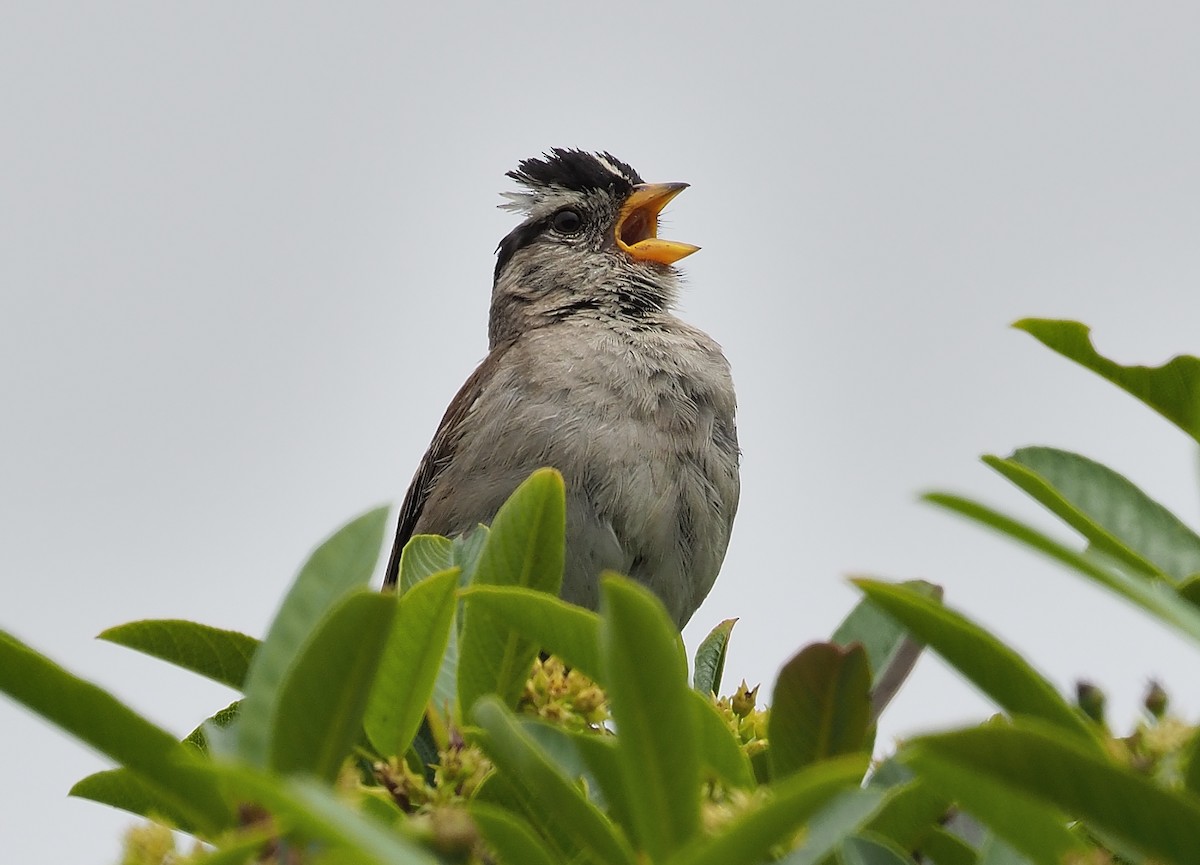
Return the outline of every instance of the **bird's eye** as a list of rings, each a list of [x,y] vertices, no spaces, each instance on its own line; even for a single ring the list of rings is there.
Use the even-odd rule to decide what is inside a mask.
[[[580,230],[583,222],[582,218],[578,211],[571,209],[564,209],[555,213],[552,218],[552,225],[555,231],[562,234],[573,234]]]

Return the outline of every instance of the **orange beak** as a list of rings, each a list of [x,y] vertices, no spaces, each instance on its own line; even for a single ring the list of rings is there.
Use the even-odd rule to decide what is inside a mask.
[[[623,204],[615,226],[615,239],[619,248],[636,260],[670,265],[697,251],[700,247],[689,244],[657,238],[659,214],[671,200],[687,187],[687,183],[664,183],[660,184],[638,184]]]

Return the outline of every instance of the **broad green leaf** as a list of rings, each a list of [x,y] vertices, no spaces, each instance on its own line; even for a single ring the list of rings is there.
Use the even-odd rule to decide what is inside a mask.
[[[474,801],[468,804],[469,813],[488,843],[498,853],[501,865],[556,865],[556,860],[550,850],[532,829],[526,821],[506,809],[485,803]]]
[[[701,643],[697,649],[694,661],[693,688],[703,694],[718,695],[724,668],[730,636],[737,619],[732,617],[719,623]]]
[[[618,760],[636,844],[655,862],[661,861],[688,842],[699,830],[701,766],[697,714],[690,710],[686,655],[678,631],[660,601],[647,589],[634,581],[612,574],[604,574],[600,586],[602,668],[612,715],[619,733]]]
[[[759,805],[741,814],[714,836],[698,836],[693,838],[686,848],[667,860],[668,865],[757,865],[774,845],[786,840],[806,824],[811,816],[826,806],[839,794],[855,787],[864,774],[869,761],[867,755],[853,755],[828,760],[811,766],[769,786],[769,796]]]
[[[912,865],[913,861],[904,850],[889,839],[873,834],[867,833],[846,838],[839,851],[839,861],[845,865]]]
[[[901,624],[871,603],[868,599],[863,599],[840,624],[830,639],[833,644],[844,647],[859,643],[866,651],[871,673],[871,719],[876,720],[900,688],[913,668],[924,647],[920,642],[911,637]],[[925,581],[915,580],[902,583],[940,602],[943,588]]]
[[[1190,740],[1182,750],[1182,779],[1185,789],[1200,797],[1200,732],[1194,732]]]
[[[99,634],[98,638],[136,650],[205,676],[240,691],[252,658],[260,641],[239,632],[221,629],[185,620],[142,620],[110,628]]]
[[[264,767],[268,764],[271,733],[275,725],[282,681],[294,659],[316,626],[339,599],[369,581],[377,563],[387,514],[387,508],[377,508],[353,520],[320,545],[306,562],[287,594],[248,670],[238,730],[238,753],[241,758],[252,765]]]
[[[692,690],[691,694],[697,717],[697,730],[699,737],[701,758],[704,769],[731,787],[751,790],[756,784],[751,763],[724,719],[719,713],[711,698],[696,690]]]
[[[1200,442],[1200,359],[1184,355],[1178,356],[1159,367],[1123,366],[1097,353],[1091,342],[1089,327],[1075,321],[1035,319],[1017,321],[1013,326],[1029,333],[1048,347],[1117,385],[1167,418]]]
[[[986,456],[983,461],[1028,493],[1079,532],[1095,547],[1143,573],[1170,578],[1177,582],[1200,572],[1200,537],[1173,514],[1121,475],[1102,465],[1077,454],[1050,448],[1031,447],[1017,450],[1008,459]]]
[[[773,780],[778,780],[820,760],[864,750],[870,718],[870,674],[866,650],[858,643],[845,650],[830,643],[812,643],[792,657],[781,669],[774,688],[768,720],[769,756]]]
[[[518,634],[542,650],[553,655],[590,678],[598,681],[601,674],[598,644],[599,640],[600,620],[596,613],[563,601],[542,591],[508,586],[476,586],[463,590],[462,595],[467,608],[483,610],[490,619],[506,622]]]
[[[558,595],[564,568],[565,494],[562,477],[555,469],[540,469],[523,482],[497,513],[475,571],[474,584],[519,586]],[[466,610],[459,644],[458,693],[460,709],[465,715],[480,695],[498,693],[508,706],[516,706],[538,648],[502,619],[498,619],[478,608]]]
[[[487,776],[475,792],[471,801],[503,809],[510,812],[527,823],[551,852],[552,860],[557,863],[595,862],[583,853],[575,838],[558,830],[550,815],[536,800],[532,799],[530,790],[515,783],[503,772],[493,772]]]
[[[905,759],[919,772],[936,771],[948,764],[960,764],[961,770],[1012,789],[1083,820],[1144,854],[1173,865],[1194,865],[1196,851],[1200,849],[1200,797],[1166,790],[1144,776],[1082,746],[1078,737],[1066,736],[1061,729],[1026,719],[1006,726],[998,724],[915,739]]]
[[[197,774],[195,754],[178,742],[171,734],[148,721],[102,688],[73,675],[11,635],[0,631],[0,691],[86,744],[132,770],[154,790],[162,803],[162,813],[179,816],[205,834],[228,826],[233,816],[230,809],[208,779]]]
[[[892,792],[881,788],[868,787],[836,794],[829,803],[811,818],[802,846],[779,860],[778,865],[819,865],[827,859],[846,837],[860,832],[869,819],[879,811]]]
[[[1068,829],[1068,818],[1057,809],[986,775],[981,774],[959,761],[940,758],[935,754],[918,751],[911,763],[925,780],[945,794],[1038,865],[1058,865],[1069,855],[1081,857],[1089,848]]]
[[[398,574],[398,583],[401,595],[405,593],[414,586],[427,577],[447,570],[453,567],[452,540],[441,535],[413,535],[402,550]]]
[[[478,699],[473,708],[474,720],[485,734],[480,743],[508,784],[518,789],[523,797],[536,804],[540,818],[560,836],[559,843],[567,843],[580,855],[597,862],[633,865],[634,855],[618,831],[557,766],[497,697],[489,695]]]
[[[1015,651],[966,617],[939,604],[919,593],[902,586],[867,580],[855,580],[856,584],[870,600],[901,622],[916,636],[936,651],[963,675],[1010,713],[1038,717],[1062,727],[1093,748],[1100,749],[1098,734],[1066,701],[1045,678],[1038,673]]]
[[[266,808],[284,828],[287,837],[315,840],[330,845],[338,851],[337,861],[347,861],[347,856],[366,865],[440,865],[440,860],[418,843],[405,837],[397,828],[362,814],[349,805],[339,800],[327,784],[305,777],[288,778],[275,774],[268,774],[245,765],[217,763],[210,766],[213,777],[220,779],[240,801],[254,801]]]
[[[620,793],[620,788],[612,783],[620,776],[616,764],[616,741],[614,737],[585,732],[575,732],[529,717],[517,716],[521,730],[526,733],[555,765],[564,776],[581,785],[588,799],[601,809],[610,812],[607,792]],[[601,763],[600,772],[594,772],[592,766]]]
[[[275,720],[269,739],[269,768],[282,773],[306,772],[331,782],[362,733],[363,716],[385,643],[397,611],[396,595],[363,589],[341,599],[318,625],[310,640],[306,642],[280,685]]]
[[[453,568],[425,578],[400,596],[395,617],[370,694],[363,725],[370,742],[383,755],[398,755],[406,751],[417,731],[432,694],[434,685],[449,638],[456,606],[455,592],[459,575],[458,568]]]
[[[925,500],[999,531],[1043,553],[1122,596],[1194,640],[1200,643],[1200,609],[1182,597],[1164,582],[1128,574],[1099,562],[1100,554],[1084,556],[1066,547],[1030,526],[974,501],[946,493],[933,493],[923,496]]]

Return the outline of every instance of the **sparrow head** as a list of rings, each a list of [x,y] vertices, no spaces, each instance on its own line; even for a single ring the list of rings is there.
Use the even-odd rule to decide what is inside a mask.
[[[647,184],[630,165],[608,154],[555,148],[540,158],[527,159],[506,175],[524,187],[521,191],[502,193],[508,201],[500,207],[525,214],[525,219],[498,245],[489,331],[492,346],[527,329],[580,313],[617,318],[637,318],[669,309],[676,297],[678,276],[671,265],[697,250],[697,246],[658,238],[658,214],[687,184],[679,183]]]

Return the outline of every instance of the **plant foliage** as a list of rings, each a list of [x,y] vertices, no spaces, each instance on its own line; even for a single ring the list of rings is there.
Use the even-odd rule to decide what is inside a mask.
[[[71,674],[13,637],[0,633],[0,690],[112,759],[116,767],[81,780],[71,793],[145,816],[126,861],[138,864],[288,862],[670,865],[914,865],[1099,865],[1118,862],[1193,865],[1200,850],[1200,746],[1193,728],[1170,716],[1161,690],[1147,697],[1148,719],[1124,739],[1108,731],[1095,693],[1082,706],[1057,691],[1029,661],[965,615],[943,605],[936,585],[856,579],[864,598],[825,641],[812,642],[783,664],[766,708],[746,683],[719,697],[735,618],[719,623],[697,649],[690,677],[682,640],[660,602],[641,585],[617,574],[603,575],[598,613],[559,601],[564,556],[565,498],[561,476],[545,468],[523,483],[491,524],[460,539],[415,536],[402,555],[398,595],[368,589],[382,540],[386,511],[373,509],[336,532],[305,562],[263,640],[180,619],[136,622],[107,630],[100,636],[240,690],[243,699],[217,711],[181,742],[102,689]],[[1200,641],[1200,535],[1114,470],[1067,451],[1037,447],[983,460],[1082,536],[1078,549],[980,503],[942,492],[926,499],[1009,537],[1126,599],[1193,640]],[[984,725],[913,738],[872,767],[875,723],[925,647],[934,650],[993,701],[999,714]],[[1083,324],[1027,319],[1016,326],[1124,389],[1200,441],[1200,359],[1180,357],[1159,368],[1121,366],[1096,354]],[[189,832],[203,843],[192,853],[177,852],[166,826]]]

